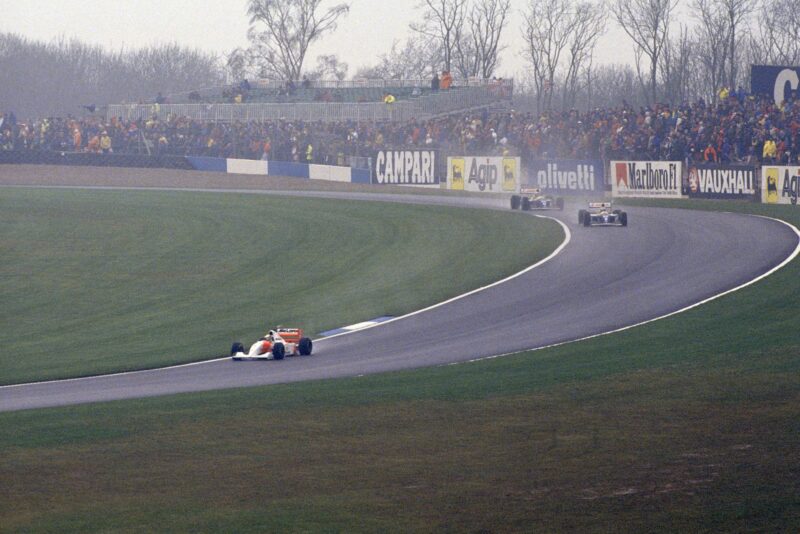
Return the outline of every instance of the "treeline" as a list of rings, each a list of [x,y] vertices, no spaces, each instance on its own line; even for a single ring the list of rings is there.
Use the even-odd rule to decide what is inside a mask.
[[[86,107],[96,106],[97,110],[110,103],[153,101],[159,92],[165,95],[192,91],[204,87],[221,86],[224,82],[224,68],[219,58],[206,52],[182,47],[177,44],[166,44],[139,49],[110,51],[100,46],[89,45],[76,39],[61,38],[48,43],[38,42],[11,33],[0,33],[0,112],[13,111],[19,118],[76,115],[89,112]]]

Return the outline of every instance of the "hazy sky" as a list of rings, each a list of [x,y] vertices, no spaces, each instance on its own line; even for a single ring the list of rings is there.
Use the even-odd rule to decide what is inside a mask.
[[[49,41],[58,36],[76,37],[84,41],[118,49],[123,46],[129,48],[174,41],[183,45],[221,53],[247,44],[246,33],[248,26],[245,0],[0,0],[0,31],[20,34],[33,39]],[[409,23],[419,17],[418,0],[351,0],[351,13],[340,22],[337,31],[325,37],[310,50],[306,66],[313,67],[317,55],[335,53],[350,66],[349,75],[353,75],[359,67],[374,64],[379,55],[388,51],[394,41],[403,41],[407,36]],[[521,38],[522,14],[527,0],[511,0],[514,11],[503,39],[508,46],[503,54],[499,74],[510,77],[525,69],[525,62],[520,56],[524,44]],[[598,57],[600,63],[628,63],[632,61],[631,42],[620,30],[609,24],[610,30],[601,42]],[[338,0],[322,4],[332,5]]]

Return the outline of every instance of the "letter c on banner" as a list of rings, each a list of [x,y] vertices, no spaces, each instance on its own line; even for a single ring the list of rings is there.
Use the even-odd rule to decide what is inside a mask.
[[[785,86],[787,82],[790,83],[791,90],[797,90],[800,83],[797,72],[791,69],[784,69],[776,76],[774,91],[774,98],[776,105],[780,105],[785,99],[784,97],[785,93]]]

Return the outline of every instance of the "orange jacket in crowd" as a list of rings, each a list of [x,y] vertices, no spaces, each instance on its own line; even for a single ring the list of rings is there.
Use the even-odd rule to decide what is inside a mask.
[[[441,78],[440,85],[440,90],[447,90],[451,87],[453,80],[452,76],[449,71],[444,71]]]

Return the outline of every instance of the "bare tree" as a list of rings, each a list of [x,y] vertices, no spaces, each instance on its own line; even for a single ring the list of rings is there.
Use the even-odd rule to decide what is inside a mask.
[[[556,81],[556,72],[569,39],[570,27],[570,0],[531,0],[524,15],[523,34],[526,44],[525,54],[533,69],[533,82],[537,97],[537,108],[552,109],[554,88]]]
[[[567,45],[566,70],[563,83],[562,100],[564,107],[572,107],[575,102],[581,71],[589,63],[598,40],[605,30],[606,15],[604,3],[579,2],[573,6],[568,22],[571,28]]]
[[[467,0],[424,0],[417,7],[423,10],[423,23],[412,23],[409,28],[426,39],[431,47],[441,50],[444,69],[448,71],[452,70],[453,56],[458,43],[462,38],[464,31],[465,15]]]
[[[380,56],[377,65],[360,69],[356,74],[355,78],[380,79],[407,79],[430,78],[439,68],[442,55],[440,48],[431,47],[426,40],[411,36],[402,45],[395,40],[389,52]]]
[[[663,89],[667,101],[674,103],[679,103],[684,101],[690,93],[690,86],[689,82],[701,42],[693,40],[687,26],[680,25],[677,39],[670,38],[664,49],[661,59],[661,71],[663,75]],[[692,86],[697,90],[697,83]],[[711,85],[712,91],[715,86]]]
[[[728,86],[732,89],[736,87],[738,75],[737,69],[738,63],[736,59],[736,53],[741,40],[742,40],[739,31],[742,25],[746,25],[747,19],[755,10],[756,6],[755,0],[717,0],[726,16],[728,25],[727,46],[727,61],[729,69],[728,76]]]
[[[726,70],[725,66],[728,58],[726,51],[728,36],[730,32],[729,22],[718,0],[693,0],[689,7],[693,10],[693,17],[699,22],[695,30],[696,38],[695,53],[705,69],[710,83],[710,89],[715,94],[725,76]]]
[[[325,10],[320,7],[322,0],[248,0],[247,9],[251,25],[247,35],[251,45],[248,51],[251,63],[257,65],[263,77],[284,80],[296,80],[300,77],[308,48],[326,33],[335,30],[338,18],[349,13],[349,4],[345,3],[338,4]]]
[[[466,78],[476,76],[486,79],[492,76],[498,64],[499,54],[505,47],[500,46],[500,41],[511,6],[510,0],[480,0],[472,6],[467,17],[469,32],[461,36],[456,45],[457,64],[459,73]]]
[[[759,63],[793,65],[800,62],[800,0],[786,0],[781,2],[765,4],[761,9],[759,15],[761,22],[758,27],[759,33],[750,40],[750,50],[753,62]]]
[[[321,55],[316,58],[317,65],[315,69],[308,74],[310,79],[324,80],[325,79],[335,79],[340,81],[345,79],[349,70],[349,65],[345,62],[341,61],[335,54],[330,55]]]
[[[678,0],[616,0],[612,7],[612,12],[616,21],[648,59],[650,64],[649,81],[649,94],[648,101],[653,102],[657,101],[657,90],[659,59],[667,42],[669,31],[671,14]]]

